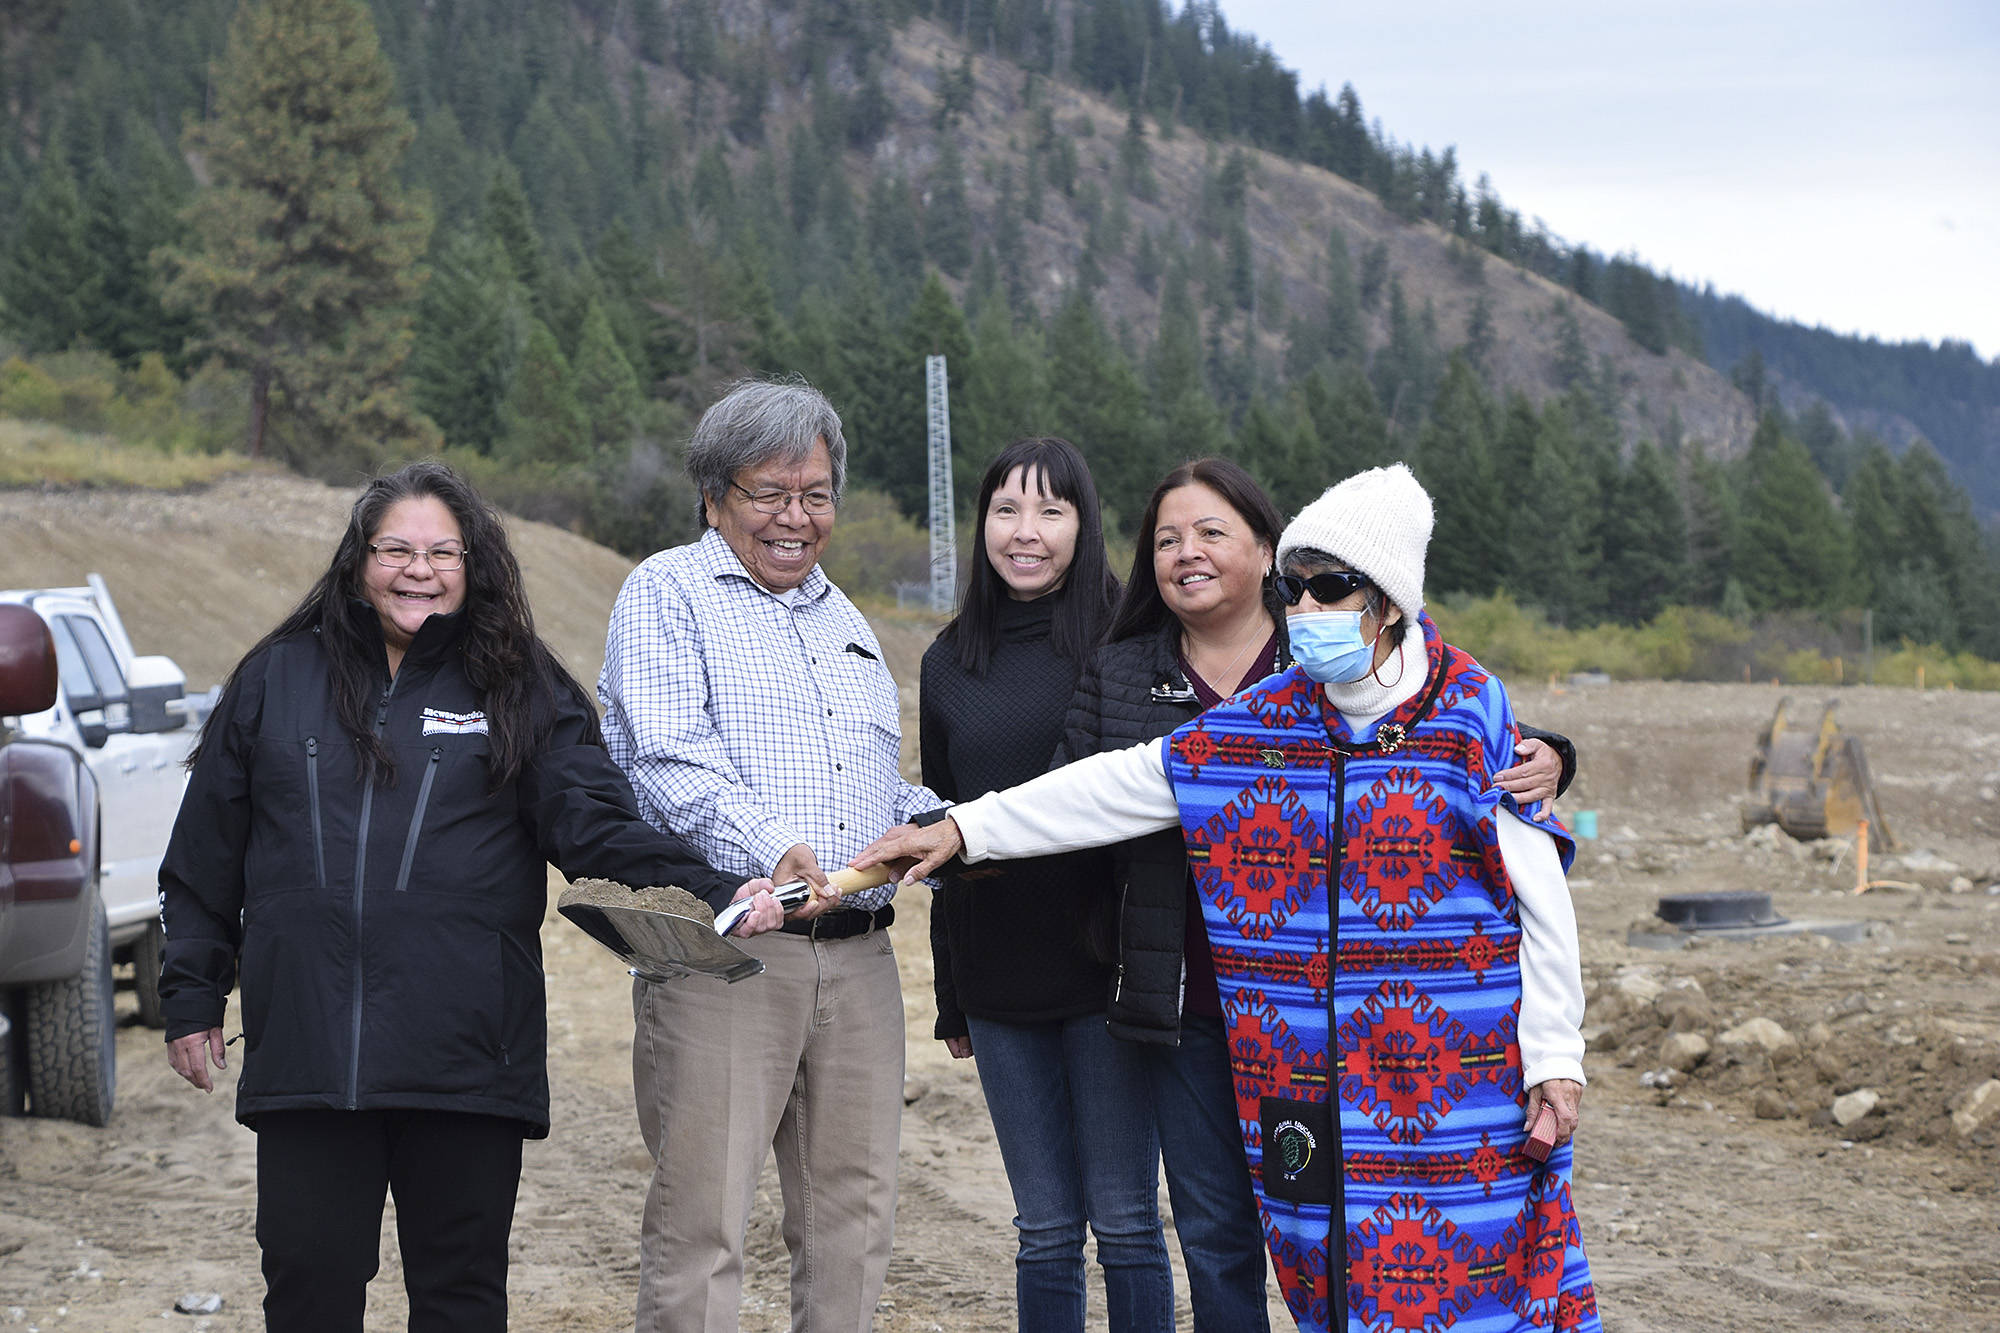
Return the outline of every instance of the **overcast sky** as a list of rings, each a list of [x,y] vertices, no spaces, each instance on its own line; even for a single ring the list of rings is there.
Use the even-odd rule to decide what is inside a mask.
[[[1300,79],[1302,92],[1353,83],[1366,115],[1401,143],[1455,148],[1467,188],[1485,171],[1508,206],[1605,255],[1633,251],[1654,267],[1743,297],[1770,314],[1885,339],[1968,340],[1988,359],[2000,357],[2000,3],[1935,0],[1680,0],[1672,5],[1625,0],[1521,0],[1505,5],[1438,0],[1388,6],[1317,0],[1219,0],[1230,26],[1261,38]]]

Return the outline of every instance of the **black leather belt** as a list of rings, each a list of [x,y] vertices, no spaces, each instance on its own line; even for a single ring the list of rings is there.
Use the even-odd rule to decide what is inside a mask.
[[[879,929],[886,929],[894,920],[893,904],[871,911],[856,909],[836,909],[809,920],[788,920],[780,928],[783,932],[823,940],[836,940],[865,935]]]

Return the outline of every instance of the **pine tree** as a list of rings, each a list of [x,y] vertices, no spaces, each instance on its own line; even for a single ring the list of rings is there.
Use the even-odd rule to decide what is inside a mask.
[[[985,301],[972,328],[971,364],[965,376],[965,394],[952,402],[955,493],[962,511],[970,510],[986,465],[1008,441],[1053,430],[1076,430],[1077,426],[1055,422],[1048,404],[1049,366],[1038,331],[1032,325],[1017,331],[1001,301]]]
[[[509,258],[515,277],[538,303],[541,299],[545,266],[542,241],[518,173],[511,163],[503,159],[495,169],[482,205],[480,219],[481,228],[500,243]]]
[[[1140,289],[1150,295],[1157,292],[1163,267],[1151,228],[1142,226],[1134,255],[1134,277]]]
[[[1689,595],[1697,606],[1719,607],[1731,585],[1742,591],[1733,576],[1738,521],[1736,493],[1723,466],[1710,458],[1698,442],[1683,452],[1684,468],[1683,489],[1688,532]]]
[[[415,402],[440,428],[448,445],[491,453],[504,433],[502,406],[528,338],[530,300],[503,245],[493,236],[468,231],[453,237],[441,250],[419,305],[413,348],[407,369]]]
[[[430,192],[438,228],[460,227],[478,213],[485,190],[485,168],[480,156],[467,142],[459,120],[449,103],[434,108],[424,117],[410,149],[406,165],[406,177]]]
[[[1315,439],[1308,452],[1307,491],[1330,485],[1358,471],[1393,461],[1386,420],[1367,378],[1356,363],[1348,362],[1340,365],[1330,386],[1314,371],[1302,392]]]
[[[933,127],[948,136],[961,118],[972,112],[977,88],[971,53],[967,51],[956,69],[947,69],[941,56],[937,68],[938,103],[933,116]]]
[[[793,130],[788,146],[786,192],[789,211],[794,228],[802,234],[812,225],[819,213],[825,167],[825,160],[809,129],[803,125]]]
[[[1848,438],[1841,430],[1824,400],[1815,399],[1800,416],[1798,423],[1798,437],[1815,464],[1836,489],[1843,487],[1855,464],[1854,450]]]
[[[800,365],[797,341],[790,327],[779,312],[761,266],[739,260],[737,276],[737,304],[750,328],[750,335],[745,350],[746,369],[755,374],[770,376],[797,373]]]
[[[1286,343],[1284,363],[1285,378],[1288,383],[1299,384],[1310,374],[1328,360],[1323,323],[1312,320],[1301,314],[1296,314],[1288,322],[1285,332]]]
[[[930,179],[928,200],[924,215],[924,246],[926,256],[941,269],[954,277],[963,277],[972,260],[972,218],[966,195],[961,156],[954,140],[946,135]]]
[[[664,63],[669,54],[672,35],[662,0],[634,0],[633,17],[638,51],[642,60],[654,64]]]
[[[1146,390],[1116,342],[1106,334],[1088,293],[1074,291],[1057,312],[1048,334],[1049,418],[1054,428],[1078,446],[1089,460],[1104,503],[1130,522],[1137,519],[1147,493],[1163,469],[1149,425]]]
[[[1232,221],[1226,237],[1227,249],[1228,282],[1230,293],[1236,307],[1246,311],[1253,308],[1255,301],[1255,278],[1253,249],[1247,223],[1240,215]]]
[[[1768,381],[1765,363],[1761,349],[1753,346],[1731,369],[1730,376],[1733,384],[1750,399],[1753,409],[1762,414],[1765,410],[1772,395]]]
[[[1642,440],[1611,496],[1605,525],[1606,608],[1613,617],[1635,626],[1649,621],[1665,607],[1683,600],[1687,583],[1686,524],[1674,480],[1658,448]]]
[[[1362,318],[1362,305],[1344,235],[1338,227],[1330,229],[1328,245],[1328,303],[1326,343],[1329,354],[1337,361],[1359,359],[1365,356],[1366,350]]]
[[[1850,527],[1858,593],[1866,606],[1881,607],[1893,572],[1911,549],[1904,527],[1900,480],[1894,458],[1880,442],[1871,442],[1864,450],[1843,492],[1843,509]]]
[[[1150,148],[1146,140],[1143,119],[1136,104],[1128,114],[1126,129],[1119,144],[1119,164],[1120,182],[1127,192],[1141,199],[1150,201],[1156,197],[1157,185],[1152,166]]]
[[[1824,482],[1802,445],[1783,432],[1776,413],[1765,413],[1743,461],[1743,507],[1734,570],[1753,609],[1833,610],[1839,606],[1848,588],[1849,539]]]
[[[1557,306],[1557,334],[1553,368],[1556,385],[1565,392],[1587,386],[1591,378],[1591,361],[1574,308],[1564,299]]]
[[[1399,278],[1390,279],[1390,340],[1376,352],[1372,376],[1377,394],[1394,423],[1414,425],[1433,392],[1438,358],[1434,338],[1427,334],[1422,320],[1411,315]]]
[[[1030,153],[1026,161],[1022,199],[1022,214],[1027,222],[1038,224],[1044,220],[1045,200],[1044,175],[1039,154]]]
[[[1314,454],[1315,437],[1310,421],[1304,419],[1303,409],[1294,400],[1274,403],[1260,394],[1252,399],[1237,431],[1232,456],[1246,468],[1269,493],[1283,496],[1299,488],[1301,473]]]
[[[1493,308],[1489,293],[1482,291],[1476,300],[1468,319],[1463,352],[1469,364],[1483,376],[1488,368],[1487,362],[1493,348],[1494,336]]]
[[[58,352],[71,346],[91,323],[92,307],[101,299],[104,271],[87,235],[85,211],[74,177],[59,143],[53,142],[45,148],[41,164],[15,224],[13,241],[0,268],[0,302],[7,328],[32,352]]]
[[[191,205],[192,243],[171,249],[170,303],[210,320],[202,347],[250,376],[252,403],[248,448],[253,457],[263,453],[267,426],[276,421],[297,426],[297,447],[323,464],[375,456],[383,446],[428,448],[436,429],[407,407],[399,387],[430,218],[402,189],[398,165],[413,133],[366,9],[355,0],[261,0],[239,8],[216,77],[216,117],[188,130],[188,148],[202,154],[213,182]]]
[[[814,284],[804,292],[790,322],[791,339],[796,358],[791,367],[822,391],[843,415],[843,429],[848,428],[845,407],[854,400],[856,389],[848,374],[842,350],[842,313],[836,300],[822,285]],[[854,454],[856,442],[849,434],[849,478],[854,476]]]
[[[837,316],[838,357],[850,392],[845,401],[836,399],[849,445],[849,467],[854,483],[879,488],[894,497],[905,513],[915,517],[926,513],[928,495],[922,400],[924,381],[922,362],[910,363],[905,335],[891,320],[871,263],[857,255]]]
[[[157,170],[142,170],[122,179],[101,161],[91,177],[84,196],[86,244],[99,265],[98,278],[75,292],[84,309],[83,336],[130,369],[149,351],[178,362],[184,343],[196,327],[189,317],[169,313],[161,303],[161,285],[150,263],[151,250],[179,239],[178,212],[184,201],[176,182]]]
[[[1439,592],[1491,593],[1497,581],[1506,516],[1493,502],[1497,490],[1492,458],[1490,408],[1476,375],[1462,358],[1454,357],[1448,366],[1415,451],[1416,471],[1433,498],[1435,532],[1443,539],[1432,542],[1426,573],[1427,585]]]
[[[955,483],[960,469],[955,464],[971,449],[970,418],[964,415],[975,358],[973,339],[963,314],[936,271],[929,272],[904,324],[904,361],[916,376],[913,426],[924,449],[928,448],[927,359],[932,356],[945,357]],[[910,497],[916,508],[904,508],[914,518],[928,513],[928,456],[926,451],[923,471],[926,487],[923,495]],[[973,475],[975,494],[978,474]]]
[[[1378,304],[1389,277],[1389,260],[1386,242],[1378,241],[1364,252],[1359,268],[1358,301],[1360,308],[1365,311],[1373,311]]]
[[[590,424],[576,396],[574,377],[552,331],[537,318],[530,323],[526,345],[503,408],[504,436],[503,453],[511,462],[567,464],[584,460],[589,450]]]
[[[602,305],[595,300],[588,305],[573,366],[574,391],[588,426],[589,439],[601,451],[629,446],[636,431],[642,400],[638,379],[622,350]]]
[[[1524,394],[1517,390],[1509,393],[1499,415],[1493,442],[1492,454],[1500,500],[1512,523],[1517,522],[1533,505],[1529,479],[1541,426],[1540,415]]]
[[[1919,439],[1906,450],[1897,464],[1897,487],[1903,503],[1902,518],[1910,567],[1928,571],[1949,616],[1938,620],[1939,632],[1928,641],[1979,652],[2000,636],[2000,587],[1996,587],[1996,567],[1965,491],[1953,482],[1945,465],[1928,443]],[[1891,594],[1884,601],[1893,606],[1895,599]]]
[[[879,176],[871,187],[865,227],[868,248],[887,309],[896,316],[907,310],[923,281],[923,241],[918,222],[919,212],[911,191],[903,179]]]
[[[1598,497],[1590,471],[1582,465],[1576,429],[1567,402],[1553,402],[1542,411],[1524,481],[1524,502],[1506,514],[1507,584],[1524,600],[1541,607],[1556,623],[1572,623],[1584,617],[1593,601],[1598,553],[1592,539]]]
[[[1179,456],[1194,457],[1219,451],[1227,440],[1225,424],[1207,387],[1201,325],[1184,274],[1177,270],[1169,274],[1162,297],[1160,317],[1148,372],[1165,450]]]

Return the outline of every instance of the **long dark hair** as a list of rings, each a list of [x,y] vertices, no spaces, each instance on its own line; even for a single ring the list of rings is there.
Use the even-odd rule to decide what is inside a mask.
[[[1047,595],[1052,600],[1051,647],[1058,656],[1080,662],[1098,644],[1120,588],[1106,560],[1100,505],[1092,476],[1078,448],[1060,437],[1027,437],[1010,442],[986,470],[979,493],[972,544],[975,554],[958,615],[940,631],[940,640],[955,644],[960,665],[972,675],[983,675],[998,641],[998,615],[1010,595],[1006,584],[987,557],[985,547],[987,512],[996,489],[1017,469],[1026,468],[1030,479],[1038,479],[1045,494],[1073,505],[1079,517],[1075,551],[1062,586]]]
[[[1203,484],[1221,495],[1275,555],[1285,521],[1270,498],[1243,467],[1225,458],[1210,456],[1184,462],[1170,471],[1153,489],[1138,528],[1132,567],[1107,635],[1110,642],[1156,632],[1173,617],[1158,589],[1153,563],[1153,536],[1165,496],[1176,489],[1192,484]],[[1263,600],[1281,622],[1283,614],[1267,572],[1263,584]]]
[[[283,639],[315,631],[328,662],[337,718],[356,744],[361,774],[391,784],[396,776],[393,756],[375,733],[372,709],[380,695],[383,648],[370,617],[356,615],[368,545],[390,508],[407,499],[433,498],[444,504],[457,522],[466,548],[463,650],[466,670],[489,721],[491,790],[509,783],[544,739],[554,719],[556,699],[565,694],[584,704],[593,743],[599,740],[589,697],[536,634],[519,566],[499,515],[453,470],[441,462],[417,462],[370,482],[356,501],[329,566],[297,606],[244,657],[225,684],[224,697],[230,697],[243,666]],[[220,708],[208,718],[189,765],[216,739]]]

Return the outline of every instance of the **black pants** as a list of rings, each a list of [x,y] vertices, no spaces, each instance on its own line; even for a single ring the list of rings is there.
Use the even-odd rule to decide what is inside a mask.
[[[258,1208],[256,1230],[267,1288],[264,1305],[268,1333],[360,1333],[367,1285],[377,1271],[385,1191],[394,1191],[412,1333],[499,1333],[506,1328],[508,1244],[521,1167],[524,1126],[518,1121],[485,1115],[415,1110],[274,1112],[258,1116]]]

